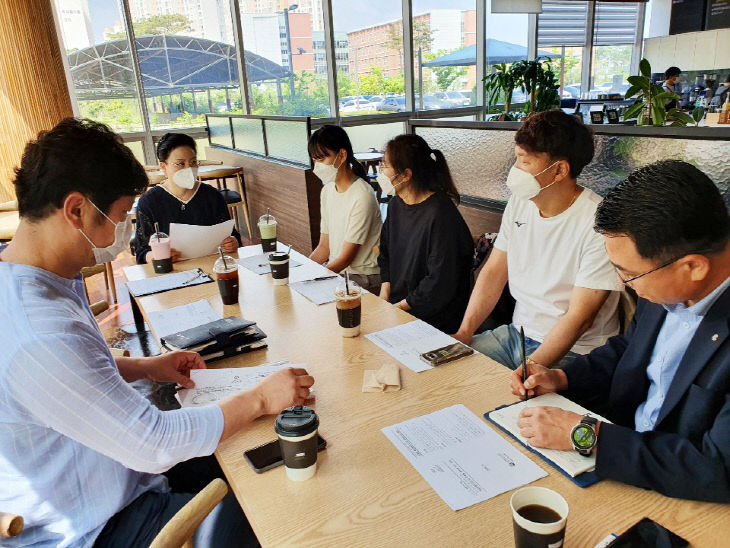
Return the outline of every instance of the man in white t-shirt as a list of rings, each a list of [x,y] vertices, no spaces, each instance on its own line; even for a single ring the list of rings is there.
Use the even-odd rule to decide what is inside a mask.
[[[619,330],[617,311],[621,285],[608,259],[602,238],[593,229],[595,210],[602,199],[595,193],[578,185],[576,179],[582,170],[592,159],[594,147],[592,134],[581,122],[557,109],[533,115],[525,122],[515,136],[517,160],[508,177],[507,184],[512,192],[503,216],[500,231],[493,250],[478,278],[456,338],[511,369],[521,366],[520,328],[524,328],[527,362],[551,366],[560,365],[603,344]],[[473,335],[493,309],[507,282],[516,303],[512,323],[478,335]]]

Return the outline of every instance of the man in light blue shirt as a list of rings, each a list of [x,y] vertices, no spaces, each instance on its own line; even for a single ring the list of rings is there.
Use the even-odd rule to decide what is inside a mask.
[[[189,370],[206,366],[196,353],[178,352],[146,359],[112,358],[89,307],[79,273],[82,267],[113,259],[129,242],[128,210],[148,182],[144,170],[116,135],[98,123],[68,119],[28,144],[15,180],[21,222],[13,242],[0,249],[0,483],[0,508],[22,515],[27,526],[19,536],[2,542],[9,546],[145,546],[194,492],[172,493],[163,472],[189,459],[211,455],[219,443],[262,414],[276,413],[287,406],[303,402],[314,380],[302,369],[291,369],[272,375],[256,387],[215,405],[165,412],[158,410],[127,383],[141,378],[190,386]],[[238,520],[228,532],[243,535],[248,527],[239,509]],[[216,513],[229,519],[232,514],[229,507]],[[226,505],[236,504],[231,496]]]

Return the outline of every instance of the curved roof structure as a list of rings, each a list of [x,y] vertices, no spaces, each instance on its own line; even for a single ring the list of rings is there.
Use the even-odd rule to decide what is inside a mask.
[[[205,39],[176,35],[137,36],[136,41],[141,73],[146,96],[158,96],[192,90],[238,87],[239,83],[235,46]],[[135,81],[127,39],[123,38],[98,44],[72,53],[68,56],[71,73],[79,99],[93,99],[113,97],[136,97]],[[286,68],[247,50],[245,54],[248,81],[253,82],[280,79],[288,76],[290,72]]]

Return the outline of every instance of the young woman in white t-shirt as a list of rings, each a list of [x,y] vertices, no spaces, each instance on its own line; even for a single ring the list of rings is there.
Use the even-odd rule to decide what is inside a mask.
[[[325,125],[313,133],[309,140],[308,149],[314,164],[314,172],[324,183],[321,193],[321,216],[320,241],[309,257],[334,272],[348,271],[351,278],[368,290],[378,295],[380,288],[380,276],[377,261],[377,250],[382,224],[380,212],[374,192],[365,180],[367,176],[365,169],[355,159],[351,143],[344,129],[333,125]]]

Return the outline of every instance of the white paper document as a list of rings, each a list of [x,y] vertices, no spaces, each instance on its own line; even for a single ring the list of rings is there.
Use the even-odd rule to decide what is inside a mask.
[[[335,301],[335,291],[339,283],[343,281],[341,277],[330,272],[330,274],[324,276],[320,279],[305,280],[288,284],[291,288],[299,293],[314,303],[318,305],[329,303]]]
[[[258,275],[269,274],[271,271],[270,265],[268,259],[269,254],[264,254],[247,257],[237,259],[238,264]],[[301,266],[302,263],[290,258],[289,265],[290,270],[299,266]]]
[[[517,423],[521,410],[527,407],[549,406],[556,407],[582,415],[589,413],[585,408],[558,394],[551,393],[542,395],[495,410],[489,413],[490,419],[509,432],[527,446],[529,446],[529,441],[520,434]],[[572,477],[594,469],[596,460],[594,455],[586,457],[579,454],[573,450],[565,451],[550,449],[543,449],[530,446],[531,448],[543,455],[561,468]],[[595,413],[590,412],[592,416],[603,422],[611,422]]]
[[[228,220],[218,224],[210,226],[196,225],[192,225],[177,223],[170,223],[170,246],[181,253],[181,259],[197,258],[215,253],[223,240],[232,234],[234,224],[234,220]]]
[[[306,367],[301,364],[291,364],[285,361],[251,367],[215,369],[195,369],[190,371],[190,377],[195,383],[195,388],[179,390],[177,397],[182,407],[193,407],[207,405],[217,402],[243,390],[253,387],[267,376],[277,371],[291,367]]]
[[[415,372],[423,372],[434,367],[420,359],[420,354],[434,350],[458,342],[457,340],[421,320],[416,320],[411,322],[366,335],[365,337]]]
[[[458,404],[435,412],[384,428],[381,430],[452,510],[459,510],[534,481],[548,474],[523,454],[462,404]]]
[[[208,301],[203,299],[192,303],[154,312],[147,313],[148,319],[150,326],[159,340],[169,335],[221,319],[221,315],[214,310]]]
[[[212,282],[212,278],[201,269],[197,268],[188,270],[139,279],[126,282],[127,287],[131,295],[135,297],[139,297],[171,290]]]

